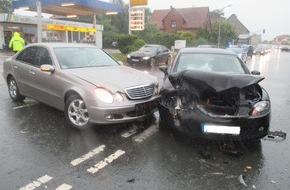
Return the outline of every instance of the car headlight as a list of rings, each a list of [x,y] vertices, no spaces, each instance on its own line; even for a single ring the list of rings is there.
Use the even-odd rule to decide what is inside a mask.
[[[260,102],[259,102],[255,104],[253,109],[251,113],[252,116],[257,116],[268,112],[270,108],[270,102],[268,101],[262,101]]]
[[[129,53],[127,56],[127,58],[130,58],[131,57]]]
[[[158,95],[159,91],[159,87],[158,84],[155,84],[154,87],[154,95]]]
[[[124,101],[123,97],[120,93],[116,93],[114,96],[117,101],[119,102],[123,102]]]
[[[112,103],[114,99],[112,94],[108,91],[102,88],[99,88],[95,89],[95,94],[98,99],[106,103]]]
[[[141,59],[147,60],[151,58],[147,56],[145,57],[144,57]]]

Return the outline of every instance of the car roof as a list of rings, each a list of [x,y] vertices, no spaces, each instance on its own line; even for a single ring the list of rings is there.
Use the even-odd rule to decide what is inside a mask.
[[[223,54],[236,55],[233,51],[225,49],[217,48],[201,48],[191,47],[188,47],[180,49],[179,53],[206,53],[219,54]]]
[[[162,45],[154,44],[146,44],[143,46],[151,46],[158,47]]]
[[[61,43],[53,42],[45,42],[41,43],[34,43],[27,45],[30,46],[45,46],[50,48],[61,47],[93,47],[97,48],[96,46],[88,44],[82,43],[71,43],[59,42]]]

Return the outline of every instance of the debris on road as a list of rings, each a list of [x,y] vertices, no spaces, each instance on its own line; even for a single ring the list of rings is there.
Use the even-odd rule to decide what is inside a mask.
[[[268,134],[264,139],[266,140],[270,140],[281,141],[286,139],[287,135],[287,133],[280,131],[273,131],[275,132],[269,131]]]
[[[239,175],[238,179],[240,183],[247,187],[247,184],[245,183],[245,179],[243,174],[242,174],[240,175]]]

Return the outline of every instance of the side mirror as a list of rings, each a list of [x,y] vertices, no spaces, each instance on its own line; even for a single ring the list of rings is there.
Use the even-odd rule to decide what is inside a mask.
[[[262,74],[258,71],[255,70],[251,72],[251,74],[255,75],[259,75]]]
[[[166,77],[168,74],[168,67],[166,66],[162,66],[158,68],[160,69],[159,70],[163,72],[165,75]]]
[[[44,64],[45,65],[41,65],[40,68],[41,71],[53,73],[55,69],[52,65]]]

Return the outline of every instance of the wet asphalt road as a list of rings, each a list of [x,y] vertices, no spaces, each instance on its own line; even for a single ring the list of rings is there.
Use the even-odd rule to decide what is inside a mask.
[[[158,127],[158,113],[148,121],[114,126],[98,126],[82,131],[78,131],[64,126],[64,120],[62,112],[45,105],[29,99],[25,100],[25,104],[11,102],[3,77],[0,77],[0,122],[0,190],[52,189],[63,190],[74,189],[78,190],[113,189],[138,189],[159,189],[163,190],[186,189],[285,189],[290,189],[290,159],[289,138],[283,141],[262,139],[260,144],[240,147],[243,153],[239,155],[232,155],[226,154],[220,149],[219,142],[208,142],[206,146],[203,142],[196,142],[164,131],[160,131]],[[282,53],[278,50],[272,48],[272,53],[264,56],[258,56],[248,60],[247,65],[252,70],[259,70],[266,79],[261,83],[269,93],[272,103],[272,112],[271,131],[283,131],[289,134],[290,102],[290,53]],[[162,74],[157,68],[152,69],[137,67],[159,77],[162,82]],[[7,55],[0,52],[0,71],[2,75],[2,64]],[[204,154],[205,150],[210,156]]]

